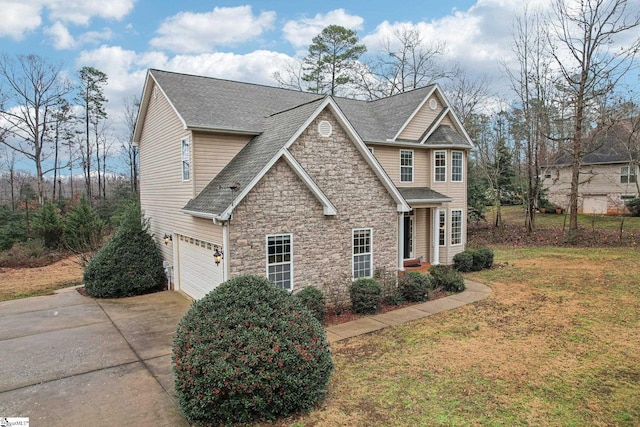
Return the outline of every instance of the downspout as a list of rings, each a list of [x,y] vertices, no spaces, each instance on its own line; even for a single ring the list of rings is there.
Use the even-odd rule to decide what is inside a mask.
[[[432,214],[433,232],[433,255],[431,265],[439,265],[439,250],[440,218],[440,211],[438,207],[434,207],[436,208],[432,208],[433,216]]]
[[[229,278],[229,257],[231,256],[229,242],[228,221],[224,221],[222,224],[223,241],[222,246],[223,244],[223,252],[224,254],[223,259],[223,282],[226,282]]]

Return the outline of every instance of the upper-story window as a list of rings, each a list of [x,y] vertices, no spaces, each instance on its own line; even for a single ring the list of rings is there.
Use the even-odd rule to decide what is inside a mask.
[[[191,173],[190,138],[186,137],[181,140],[181,152],[182,174],[182,181],[190,181]]]
[[[463,153],[460,151],[452,151],[451,156],[451,182],[463,182]]]
[[[637,166],[635,165],[628,165],[630,166],[625,166],[621,167],[621,175],[620,182],[623,183],[636,183],[637,181]]]
[[[413,157],[414,153],[413,150],[400,150],[400,182],[413,182]]]
[[[446,173],[447,175],[446,166],[446,151],[434,151],[434,182],[446,182]]]

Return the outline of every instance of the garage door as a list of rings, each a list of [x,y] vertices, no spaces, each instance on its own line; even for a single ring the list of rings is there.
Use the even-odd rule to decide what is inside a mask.
[[[607,214],[607,196],[602,195],[600,196],[584,196],[583,203],[583,213],[588,214]]]
[[[178,288],[194,299],[199,299],[203,297],[223,281],[223,264],[216,265],[213,256],[214,251],[212,243],[185,236],[178,235],[178,262],[179,266],[178,271]]]

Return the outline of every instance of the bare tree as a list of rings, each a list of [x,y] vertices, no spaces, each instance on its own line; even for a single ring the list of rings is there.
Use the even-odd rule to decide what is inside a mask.
[[[293,58],[286,62],[283,69],[273,73],[272,76],[279,86],[288,89],[303,91],[305,90],[305,83],[302,77],[304,71],[303,68],[303,62],[297,58]]]
[[[555,0],[554,4],[549,41],[551,52],[560,72],[560,78],[558,84],[572,111],[573,127],[570,137],[571,168],[572,174],[569,201],[570,224],[569,233],[574,234],[578,227],[578,195],[580,180],[580,168],[586,142],[587,125],[586,120],[586,112],[592,102],[597,98],[613,90],[632,65],[635,56],[640,48],[640,39],[637,32],[632,33],[640,24],[640,13],[632,8],[638,7],[627,0],[583,0],[579,2],[570,2],[562,0]],[[624,37],[633,34],[634,39],[625,42]]]
[[[135,131],[135,127],[140,103],[140,98],[133,96],[125,100],[124,107],[123,119],[128,131],[127,140],[122,145],[126,155],[125,161],[129,168],[129,173],[131,189],[135,194],[138,194],[138,151],[137,147],[133,145],[133,135]]]
[[[462,123],[462,124],[473,140],[476,132],[474,116],[478,114],[490,97],[489,86],[490,81],[487,76],[472,77],[465,71],[461,69],[457,69],[456,74],[452,77],[451,82],[446,85],[444,89],[453,110]]]
[[[20,55],[13,59],[5,54],[0,60],[0,76],[8,88],[3,91],[12,105],[5,104],[0,112],[7,125],[8,136],[0,141],[6,145],[34,162],[37,176],[37,193],[40,204],[44,201],[44,174],[43,163],[51,153],[47,144],[47,135],[53,114],[62,98],[66,96],[71,90],[70,83],[61,77],[61,64],[53,64],[36,55]]]

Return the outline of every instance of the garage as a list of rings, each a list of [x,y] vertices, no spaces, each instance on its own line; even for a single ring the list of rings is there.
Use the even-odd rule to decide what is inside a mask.
[[[606,195],[591,195],[587,196],[585,195],[583,199],[583,213],[588,214],[607,214],[607,202],[608,200]]]
[[[213,255],[214,251],[214,244],[212,243],[186,236],[178,235],[176,239],[178,243],[177,248],[178,267],[176,273],[177,288],[196,300],[203,297],[221,283],[223,282],[223,272],[224,268],[222,264],[218,265],[215,264]]]

